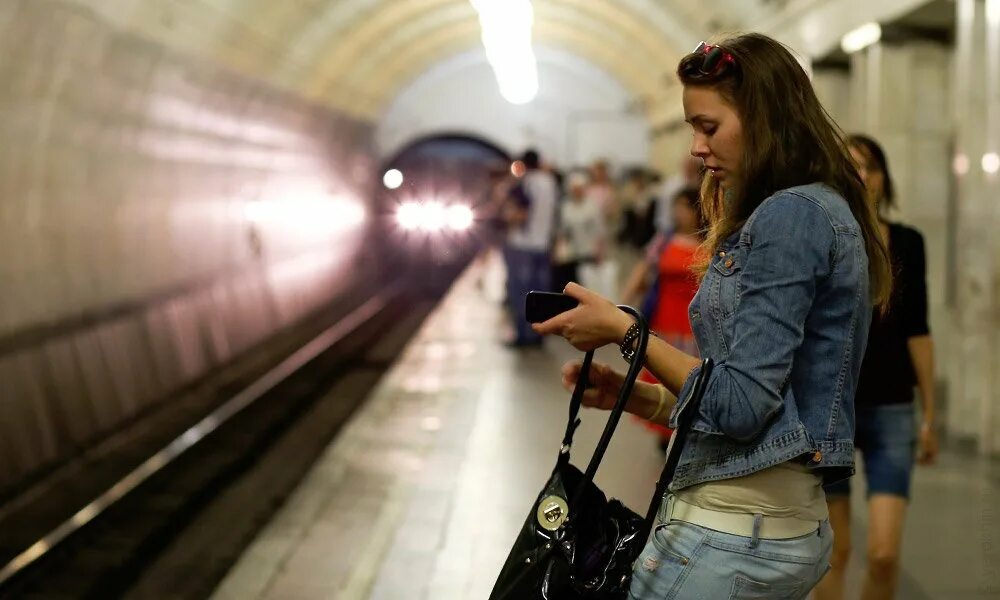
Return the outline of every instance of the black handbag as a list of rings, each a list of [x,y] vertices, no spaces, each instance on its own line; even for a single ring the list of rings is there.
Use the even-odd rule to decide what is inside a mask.
[[[617,401],[611,412],[599,442],[585,473],[569,463],[573,434],[580,422],[578,416],[594,352],[587,352],[570,404],[568,423],[554,470],[535,501],[494,586],[489,600],[620,600],[627,596],[634,562],[646,543],[662,497],[676,469],[691,416],[695,413],[712,367],[711,359],[705,360],[688,402],[684,403],[668,449],[666,461],[644,519],[615,499],[609,499],[592,481],[624,410],[642,366],[642,360],[633,361],[627,373]],[[620,306],[622,310],[634,317],[640,326],[635,356],[644,357],[649,334],[645,319],[632,307]]]

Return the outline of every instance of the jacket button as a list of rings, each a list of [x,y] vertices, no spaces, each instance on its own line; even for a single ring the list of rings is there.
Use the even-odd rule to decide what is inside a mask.
[[[720,251],[719,254],[720,257],[724,257],[726,256],[726,252],[724,251]]]
[[[817,463],[821,462],[821,461],[823,457],[822,452],[817,450],[818,451],[815,451],[812,458],[812,462]]]
[[[725,262],[725,267],[727,268],[731,268],[733,265],[733,260],[731,259],[727,259]]]

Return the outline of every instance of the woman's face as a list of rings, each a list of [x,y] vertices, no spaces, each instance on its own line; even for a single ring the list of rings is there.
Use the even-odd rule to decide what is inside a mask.
[[[701,158],[708,172],[725,187],[731,187],[741,174],[743,153],[741,122],[736,112],[721,96],[714,88],[702,86],[686,86],[683,91],[683,102],[685,113],[685,119],[693,128],[691,155]]]
[[[869,159],[868,154],[861,148],[852,145],[849,149],[851,155],[857,167],[861,179],[868,193],[868,197],[871,202],[876,203],[881,199],[884,187],[884,176],[880,168],[874,160]]]
[[[683,197],[679,197],[674,200],[673,207],[673,216],[675,228],[678,232],[687,234],[695,232],[698,228],[697,218],[697,213],[690,203],[689,200]]]

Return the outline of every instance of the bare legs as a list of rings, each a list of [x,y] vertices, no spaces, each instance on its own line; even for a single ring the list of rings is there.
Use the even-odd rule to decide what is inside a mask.
[[[890,600],[894,598],[898,579],[900,549],[907,505],[907,499],[889,494],[873,494],[869,499],[869,514],[867,538],[867,550],[868,560],[861,596],[862,600]],[[834,542],[831,570],[814,590],[815,600],[843,600],[845,572],[852,548],[850,529],[850,509],[849,498],[845,496],[830,496],[828,500],[831,526],[834,532]]]
[[[831,561],[831,569],[813,591],[815,600],[844,600],[844,585],[846,568],[849,558],[852,546],[850,526],[850,500],[848,496],[837,495],[827,497],[830,524],[834,534],[834,540]]]
[[[898,578],[902,534],[908,500],[902,497],[886,494],[875,494],[869,498],[869,515],[867,549],[868,553],[868,567],[866,571],[861,600],[894,599]]]

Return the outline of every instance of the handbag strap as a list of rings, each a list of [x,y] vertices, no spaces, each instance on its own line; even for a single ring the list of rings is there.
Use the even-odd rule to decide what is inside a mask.
[[[592,481],[610,443],[611,439],[623,413],[643,365],[641,357],[645,357],[649,334],[648,325],[644,317],[632,307],[620,305],[619,309],[627,313],[635,319],[639,330],[635,354],[636,358],[630,365],[621,388],[615,405],[611,411],[603,432],[586,470],[571,499],[570,507],[578,504],[583,493]],[[583,394],[588,384],[589,369],[593,353],[592,351],[585,356],[570,405],[570,419],[559,459],[568,461],[573,435],[579,423],[578,414]]]
[[[589,351],[585,355],[577,381],[575,385],[569,407],[569,416],[567,426],[561,446],[560,451],[559,461],[568,461],[573,439],[575,432],[581,421],[578,416],[582,403],[582,397],[588,386],[588,376],[594,353],[593,351]]]
[[[705,392],[714,363],[711,358],[706,358],[702,362],[700,371],[690,393],[690,399],[680,406],[680,410],[677,415],[677,426],[673,432],[666,453],[666,459],[645,517],[643,527],[640,531],[640,539],[644,540],[648,538],[664,495],[676,471],[691,424],[698,411],[698,407]],[[642,551],[640,546],[636,551]]]

